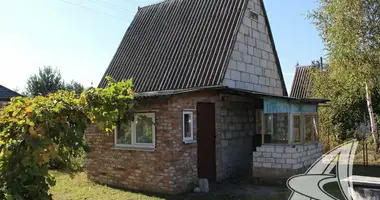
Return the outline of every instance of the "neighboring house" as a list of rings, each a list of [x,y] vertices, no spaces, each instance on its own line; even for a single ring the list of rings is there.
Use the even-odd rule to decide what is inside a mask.
[[[312,95],[312,72],[321,68],[318,66],[297,66],[296,68],[294,77],[290,94],[290,97],[299,98],[310,98]]]
[[[0,86],[0,108],[7,105],[11,98],[14,97],[21,96],[23,95],[18,94],[18,93],[7,88],[1,85]]]
[[[229,177],[253,175],[254,178],[274,179],[285,178],[296,173],[300,173],[321,155],[321,146],[317,141],[316,129],[317,105],[325,100],[290,98],[287,94],[281,68],[267,16],[262,0],[167,0],[160,3],[140,8],[134,18],[101,81],[98,87],[105,87],[107,83],[104,77],[108,75],[118,81],[132,77],[139,102],[138,113],[131,127],[123,127],[115,131],[115,135],[107,136],[92,126],[86,132],[86,138],[92,150],[86,157],[86,165],[89,178],[100,183],[123,188],[166,193],[179,193],[192,190],[199,178],[206,178],[212,181],[220,181]],[[153,120],[153,125],[139,120],[138,115],[143,115]]]

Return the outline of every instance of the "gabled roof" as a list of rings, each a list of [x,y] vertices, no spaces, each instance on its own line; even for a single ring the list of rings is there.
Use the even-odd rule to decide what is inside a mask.
[[[311,66],[297,66],[296,68],[295,75],[293,81],[291,90],[290,97],[304,99],[302,98],[307,98],[311,96],[313,94],[311,93],[312,87],[312,72],[315,67]]]
[[[9,101],[12,97],[23,96],[18,93],[7,88],[1,85],[0,86],[0,100],[3,101]]]
[[[117,81],[133,77],[135,85],[134,89],[138,92],[170,90],[220,85],[224,75],[233,46],[235,37],[245,10],[248,0],[166,0],[166,1],[139,9],[135,17],[127,30],[115,55],[98,86],[103,88],[106,84],[105,76],[109,75]]]

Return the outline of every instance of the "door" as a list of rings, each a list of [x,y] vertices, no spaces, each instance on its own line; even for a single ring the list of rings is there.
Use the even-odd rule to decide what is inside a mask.
[[[216,163],[215,150],[216,152],[215,145],[215,103],[209,103],[197,102],[197,139],[198,147],[197,151],[198,157],[198,178],[206,178],[209,180],[216,180]]]

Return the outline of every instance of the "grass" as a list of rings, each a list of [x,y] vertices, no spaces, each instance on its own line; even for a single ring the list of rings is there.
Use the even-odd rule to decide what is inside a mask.
[[[199,195],[193,194],[174,196],[168,196],[145,194],[121,190],[116,189],[101,185],[95,183],[87,179],[86,173],[83,172],[75,174],[73,177],[65,173],[56,171],[52,171],[56,178],[56,186],[52,187],[50,191],[52,194],[54,200],[101,200],[105,199],[120,200],[196,200],[214,200],[218,199],[237,200],[280,200],[287,199],[288,192],[280,192],[276,194],[272,194],[260,195],[255,194],[242,196],[228,195],[214,195],[210,194],[204,195]]]

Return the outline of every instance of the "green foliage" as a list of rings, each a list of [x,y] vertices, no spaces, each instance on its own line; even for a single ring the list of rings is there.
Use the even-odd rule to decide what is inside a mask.
[[[315,21],[314,22],[320,33],[326,47],[328,67],[324,72],[317,71],[314,75],[313,93],[315,97],[324,98],[331,100],[328,107],[320,109],[321,131],[322,136],[327,138],[327,134],[332,134],[332,138],[338,142],[357,136],[358,124],[368,123],[369,118],[365,96],[366,95],[365,86],[367,83],[372,94],[373,106],[375,115],[380,114],[380,85],[378,84],[380,80],[380,36],[380,1],[376,0],[319,0],[319,7],[308,16]]]
[[[48,174],[49,161],[57,157],[67,162],[72,161],[71,158],[75,158],[82,154],[84,150],[87,146],[84,139],[84,132],[89,122],[93,122],[103,131],[110,133],[116,122],[127,124],[130,122],[120,120],[133,117],[133,104],[134,99],[131,80],[116,83],[109,78],[110,85],[103,89],[91,89],[82,93],[80,97],[73,92],[61,91],[44,96],[39,96],[32,98],[23,98],[19,97],[12,99],[9,105],[0,111],[0,185],[2,186],[0,190],[0,199],[51,199],[51,195],[48,192],[49,188],[55,184],[54,177]]]
[[[65,83],[62,77],[60,72],[56,69],[54,69],[50,66],[45,66],[42,68],[40,68],[38,74],[35,74],[29,77],[27,81],[26,93],[27,95],[25,96],[32,96],[32,97],[41,95],[45,96],[53,92],[55,92],[59,90],[64,90],[73,91],[78,95],[79,95],[83,92],[84,88],[81,84],[77,82],[72,80],[70,83]]]

